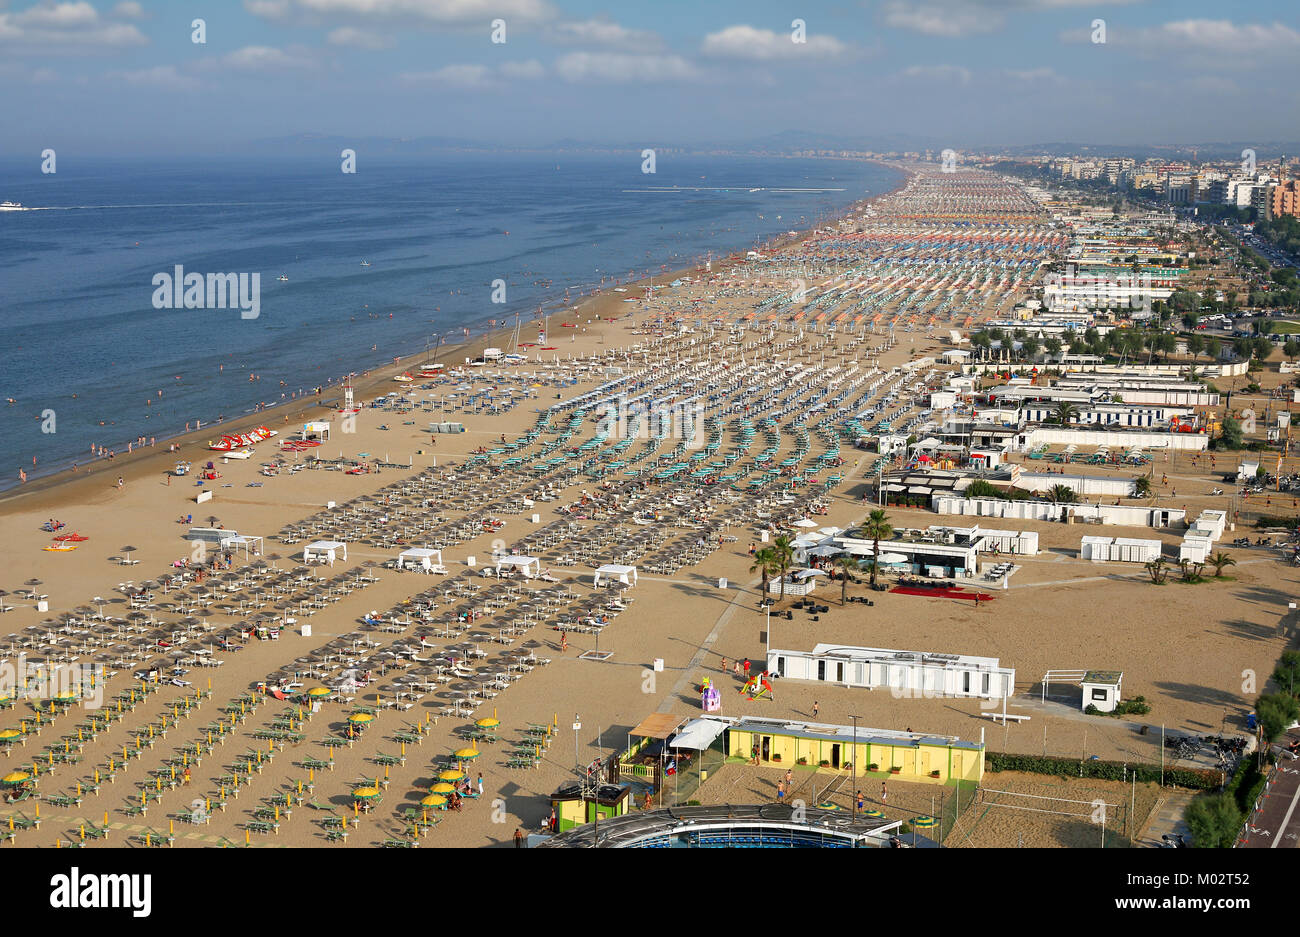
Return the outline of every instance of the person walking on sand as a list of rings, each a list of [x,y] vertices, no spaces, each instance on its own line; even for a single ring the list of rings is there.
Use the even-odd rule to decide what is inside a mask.
[[[478,794],[481,799],[484,791],[484,787],[483,778],[481,772],[477,776],[477,788]]]
[[[568,647],[567,640],[567,633],[563,631],[561,633],[561,650],[567,652]]]
[[[815,720],[818,717],[819,711],[819,702],[815,700],[812,706],[812,715]]]
[[[524,836],[521,829],[517,827],[514,833],[514,838],[515,848],[522,848]]]
[[[724,655],[721,660],[720,669],[721,673],[725,674],[727,670],[727,659]]]
[[[784,802],[785,790],[785,785],[784,781],[778,781],[777,786],[777,797],[778,803]]]
[[[887,782],[883,781],[882,782],[881,802],[883,803],[887,801]]]

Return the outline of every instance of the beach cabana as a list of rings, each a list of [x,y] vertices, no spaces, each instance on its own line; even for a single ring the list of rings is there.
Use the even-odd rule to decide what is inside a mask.
[[[409,567],[422,569],[427,572],[437,570],[445,572],[441,550],[429,548],[409,548],[398,555],[397,564],[398,569]]]
[[[346,562],[347,556],[347,544],[337,541],[316,541],[304,547],[303,556],[304,563],[327,563],[332,566],[336,560],[340,559]]]
[[[233,538],[228,542],[227,547],[235,551],[242,550],[246,560],[263,554],[264,541],[262,537],[250,535],[240,535]]]
[[[593,587],[616,582],[631,586],[637,583],[637,567],[617,564],[607,564],[601,566],[596,570],[593,582]]]
[[[507,556],[499,559],[496,564],[496,570],[499,577],[506,571],[518,571],[523,578],[531,579],[539,577],[541,570],[541,564],[539,559],[531,556]]]
[[[331,423],[327,421],[311,421],[304,423],[302,432],[304,441],[311,438],[314,434],[321,441],[326,441],[330,439]]]

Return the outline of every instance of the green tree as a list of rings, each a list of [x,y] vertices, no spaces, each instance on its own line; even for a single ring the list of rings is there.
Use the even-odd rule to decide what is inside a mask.
[[[1288,339],[1283,346],[1283,352],[1286,357],[1293,361],[1300,353],[1300,344],[1294,339]]]
[[[1223,552],[1220,552],[1208,557],[1208,564],[1214,568],[1214,574],[1216,578],[1222,576],[1222,571],[1225,567],[1236,565],[1236,561],[1229,555]]]
[[[977,479],[973,481],[964,489],[963,494],[965,498],[1002,498],[1002,491],[985,479]]]
[[[1224,793],[1211,794],[1200,794],[1191,801],[1184,813],[1184,819],[1192,835],[1193,845],[1198,848],[1232,848],[1242,827],[1244,818],[1231,795]]]
[[[1028,360],[1032,360],[1038,352],[1040,345],[1039,339],[1034,336],[1026,336],[1021,342],[1023,356]]]
[[[764,547],[757,550],[752,557],[753,562],[748,570],[752,573],[760,572],[762,579],[762,594],[766,599],[768,588],[768,583],[771,575],[777,567],[775,552],[769,547]]]
[[[1300,717],[1300,703],[1288,693],[1275,693],[1259,696],[1256,705],[1256,711],[1260,728],[1266,743],[1270,745],[1283,735],[1289,726]]]
[[[1150,496],[1152,488],[1150,479],[1146,476],[1139,476],[1134,480],[1133,497],[1138,498],[1144,498]]]
[[[841,593],[841,606],[846,605],[847,595],[847,587],[849,580],[849,573],[860,570],[860,563],[856,558],[850,557],[840,557],[835,560],[835,565],[839,570],[841,577],[842,588]]]
[[[1052,485],[1048,490],[1046,494],[1049,501],[1055,504],[1073,504],[1078,500],[1075,491],[1069,486],[1062,484]]]
[[[1077,406],[1067,401],[1064,401],[1058,404],[1056,411],[1056,417],[1062,426],[1067,425],[1076,420],[1079,415],[1079,410]]]
[[[1220,339],[1216,337],[1210,337],[1206,342],[1205,349],[1208,356],[1212,362],[1219,360],[1222,349],[1222,343]]]
[[[862,528],[864,535],[873,540],[873,554],[871,558],[871,585],[873,590],[877,584],[880,550],[880,541],[891,539],[894,531],[887,514],[883,509],[875,509],[870,512],[867,519]]]
[[[1192,355],[1194,362],[1203,351],[1205,347],[1205,341],[1203,337],[1197,334],[1193,334],[1187,338],[1186,343],[1188,352]]]
[[[1220,448],[1231,450],[1240,450],[1244,444],[1241,423],[1232,417],[1225,417],[1221,425],[1220,434],[1217,440]]]
[[[786,575],[793,565],[793,548],[791,538],[787,535],[780,535],[774,538],[772,549],[774,564],[774,571],[780,575],[781,587],[779,601],[783,601],[785,597]]]
[[[1044,345],[1049,355],[1055,358],[1060,355],[1063,347],[1063,344],[1060,338],[1054,336],[1044,339]]]
[[[1273,678],[1280,688],[1289,694],[1295,696],[1300,685],[1300,651],[1288,650],[1283,652],[1279,663],[1273,674]]]

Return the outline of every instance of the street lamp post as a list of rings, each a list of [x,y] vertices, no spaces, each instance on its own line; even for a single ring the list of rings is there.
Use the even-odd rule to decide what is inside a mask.
[[[852,818],[856,821],[857,804],[858,802],[856,782],[857,748],[857,725],[858,715],[854,714],[850,716],[853,722],[852,751],[851,759],[852,785],[853,789],[852,798]]]

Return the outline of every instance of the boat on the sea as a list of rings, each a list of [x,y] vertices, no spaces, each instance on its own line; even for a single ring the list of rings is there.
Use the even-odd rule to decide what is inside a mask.
[[[371,266],[370,262],[368,260],[364,260],[360,263],[362,267],[367,267]]]
[[[279,282],[288,282],[289,278],[286,274],[282,274],[277,278]]]
[[[0,202],[0,211],[24,211],[29,210],[20,203],[9,201]]]

